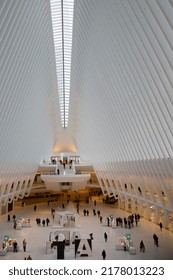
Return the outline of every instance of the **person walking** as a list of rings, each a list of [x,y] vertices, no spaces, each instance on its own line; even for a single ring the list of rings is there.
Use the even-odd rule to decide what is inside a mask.
[[[98,217],[100,217],[100,210],[98,210],[97,213]]]
[[[155,245],[158,247],[159,246],[158,237],[156,234],[153,234],[154,244]]]
[[[23,251],[26,252],[26,245],[27,243],[25,239],[23,241]]]
[[[156,246],[159,247],[159,245],[158,236],[155,237]]]
[[[162,231],[163,225],[161,221],[159,224],[159,226],[161,231]]]
[[[106,232],[105,231],[104,236],[105,242],[107,242],[108,236]]]
[[[16,229],[17,225],[17,223],[15,219],[14,222],[14,227],[13,225],[14,229]]]
[[[13,243],[13,252],[17,252],[17,244],[18,246],[16,239]]]
[[[29,255],[28,254],[27,260],[32,260],[32,257]]]
[[[106,258],[106,252],[103,248],[102,255],[103,260],[107,259]]]
[[[46,218],[46,222],[47,226],[48,226],[50,222],[49,218]]]
[[[156,241],[157,237],[155,233],[153,235],[154,245],[156,245]]]
[[[77,212],[79,215],[79,203],[77,203]]]
[[[143,241],[141,239],[140,246],[140,250],[141,252],[145,252],[145,246]]]

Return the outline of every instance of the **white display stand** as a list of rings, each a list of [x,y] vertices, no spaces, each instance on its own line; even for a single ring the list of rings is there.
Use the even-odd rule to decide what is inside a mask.
[[[54,236],[55,240],[58,235],[58,241],[62,241],[65,240],[65,243],[67,246],[70,245],[70,231],[64,230],[57,230],[59,231],[55,231],[54,234]]]
[[[117,221],[113,220],[111,225],[113,229],[117,228],[116,223],[116,222]]]
[[[92,250],[89,245],[88,240],[90,239],[80,239],[79,242],[78,249],[77,247],[76,257],[80,257],[85,256],[91,257],[92,255]]]
[[[129,252],[131,255],[135,255],[136,254],[136,250],[135,247],[129,247]]]
[[[0,248],[0,256],[5,256],[8,250],[7,246],[4,248]]]
[[[125,246],[127,241],[126,237],[122,236],[124,237],[119,237],[118,242],[119,243],[115,245],[116,250],[124,250],[124,246]]]
[[[0,248],[0,256],[5,256],[7,252],[13,252],[14,249],[13,244],[15,240],[16,242],[16,239],[13,239],[9,238],[9,240],[5,243],[5,247],[4,248]],[[17,245],[17,251],[19,251],[19,245]]]
[[[21,221],[18,221],[16,227],[17,230],[21,230],[22,228],[22,226]]]
[[[23,219],[19,219],[17,222],[16,228],[17,230],[21,230],[23,226],[24,227],[26,228],[27,227],[31,227],[31,223],[29,218],[21,218]]]
[[[24,227],[31,227],[31,223],[29,218],[22,218],[21,222],[21,226]]]
[[[116,250],[123,250],[128,251],[131,255],[135,255],[136,254],[136,250],[134,246],[133,245],[133,241],[131,240],[127,240],[125,236],[122,237],[121,236],[118,240],[118,242],[115,246]]]
[[[70,211],[65,210],[63,211],[56,211],[55,214],[55,220],[58,224],[59,226],[64,227],[69,227],[67,226],[76,227],[78,226],[78,215]]]
[[[53,248],[51,248],[51,243],[52,242],[48,241],[46,243],[46,254],[50,254],[53,253],[54,249],[53,251]]]

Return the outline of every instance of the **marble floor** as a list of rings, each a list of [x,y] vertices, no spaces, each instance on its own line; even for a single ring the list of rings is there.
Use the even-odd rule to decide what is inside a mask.
[[[15,206],[14,210],[10,213],[11,217],[15,214],[17,218],[21,216],[31,219],[31,227],[18,230],[13,229],[13,221],[7,222],[7,215],[0,216],[0,242],[3,241],[4,235],[8,234],[12,238],[16,239],[19,246],[19,250],[17,253],[9,252],[4,256],[0,256],[0,260],[22,260],[30,254],[33,260],[56,260],[57,256],[56,248],[49,254],[46,253],[46,243],[49,239],[51,231],[53,233],[58,230],[69,230],[71,236],[77,231],[84,235],[87,235],[93,232],[92,249],[92,256],[88,257],[78,257],[75,259],[90,260],[102,260],[102,250],[105,249],[107,260],[173,260],[173,234],[166,229],[160,230],[159,226],[142,218],[140,219],[140,223],[130,229],[126,229],[123,227],[118,227],[114,228],[106,226],[104,223],[100,223],[100,219],[96,216],[93,215],[93,208],[100,211],[104,221],[111,213],[115,217],[128,217],[129,213],[123,211],[112,205],[107,205],[97,198],[93,198],[88,204],[80,202],[79,212],[78,227],[66,227],[63,229],[58,227],[57,223],[52,217],[51,212],[51,208],[56,209],[62,205],[62,202],[52,202],[48,205],[47,203],[38,203],[36,212],[33,209],[33,205],[29,205],[24,207],[18,204]],[[130,232],[133,244],[136,249],[136,255],[131,255],[128,251],[116,250],[115,247],[118,243],[118,239],[126,234]],[[65,260],[75,260],[74,246],[72,243],[70,246],[66,246],[65,253]],[[44,219],[49,218],[50,222],[49,226],[37,226],[36,221],[37,217]],[[76,204],[70,202],[67,209],[76,213]],[[139,244],[142,239],[145,245],[146,251],[140,253]],[[159,247],[154,245],[153,238],[154,233],[159,237]],[[23,252],[22,242],[25,237],[27,244],[26,252]],[[89,209],[89,216],[83,216],[83,209]],[[106,243],[104,237],[104,232],[106,232],[109,237]],[[93,199],[97,200],[96,206],[94,206]]]

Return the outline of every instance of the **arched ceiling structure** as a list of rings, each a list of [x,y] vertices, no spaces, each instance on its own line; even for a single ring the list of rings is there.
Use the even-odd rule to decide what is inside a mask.
[[[173,5],[173,1],[151,0],[137,1],[120,0],[114,1],[95,0],[91,1],[76,1],[74,13],[73,47],[72,60],[72,77],[71,81],[73,109],[72,114],[74,137],[81,155],[91,161],[96,172],[101,186],[105,193],[118,195],[121,207],[133,212],[140,209],[143,216],[151,220],[151,215],[156,223],[164,215],[165,222],[169,225],[169,217],[172,217],[173,197],[172,189],[173,185],[173,78]]]
[[[1,131],[0,146],[0,171],[1,185],[0,198],[3,205],[10,199],[17,198],[28,194],[38,165],[42,159],[48,157],[56,147],[63,147],[62,143],[67,145],[75,146],[82,159],[90,161],[93,165],[103,191],[119,195],[120,201],[133,210],[137,207],[146,212],[146,216],[150,214],[150,206],[154,206],[157,212],[161,211],[169,217],[173,211],[173,80],[173,0],[108,0],[74,0],[74,21],[73,25],[70,96],[68,127],[63,130],[61,124],[61,116],[59,99],[57,94],[59,90],[57,80],[51,13],[49,0],[0,0],[0,62],[1,66],[0,81],[0,125]],[[142,196],[138,191],[139,186],[142,191]]]

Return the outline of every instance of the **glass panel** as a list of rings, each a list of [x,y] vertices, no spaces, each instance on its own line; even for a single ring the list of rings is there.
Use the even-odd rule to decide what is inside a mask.
[[[68,125],[69,104],[70,94],[70,86],[71,66],[71,62],[72,40],[73,22],[73,18],[74,0],[50,0],[51,11],[54,42],[55,55],[56,65],[57,79],[59,99],[60,104],[61,122],[63,127],[67,127]]]

